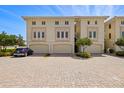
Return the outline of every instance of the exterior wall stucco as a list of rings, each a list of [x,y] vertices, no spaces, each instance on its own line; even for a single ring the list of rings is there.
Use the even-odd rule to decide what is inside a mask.
[[[64,46],[65,46],[64,44],[72,45],[71,46],[68,50],[71,48],[73,50],[69,52],[74,53],[74,19],[72,18],[31,18],[27,19],[29,18],[26,19],[27,25],[27,43],[30,48],[31,45],[32,50],[34,47],[35,51],[34,52],[36,51],[37,53],[36,48],[37,47],[37,50],[41,50],[42,47],[38,47],[39,46],[42,44],[42,45],[46,45],[47,44],[49,48],[48,47],[48,52],[50,53],[54,53],[54,50],[56,50],[52,48],[55,48],[52,46],[56,45],[60,45],[63,46],[61,50],[65,51],[64,50],[66,49],[67,50]],[[66,41],[60,40],[56,40],[56,28],[62,29],[64,31],[65,29],[69,29],[69,40],[64,40]],[[32,32],[32,28],[33,30],[35,27],[35,30],[40,31],[38,30],[44,28],[46,29],[45,34],[45,40],[39,41],[41,40],[33,40]],[[36,21],[37,23],[36,25],[32,25],[32,21]],[[41,22],[44,21],[46,22],[46,25],[41,25]],[[55,25],[55,23],[54,25],[55,21],[59,21],[59,25]],[[69,21],[69,25],[65,25],[65,23],[64,25],[65,21]],[[36,44],[37,46],[35,46]]]
[[[97,38],[95,40],[91,40],[93,41],[93,45],[88,47],[87,51],[91,52],[92,53],[103,53],[104,49],[104,22],[105,18],[103,17],[104,18],[100,18],[94,17],[96,18],[85,18],[83,19],[82,17],[81,22],[81,35],[80,36],[81,38],[88,37],[88,33],[91,29],[91,31],[94,30],[97,32]],[[87,23],[89,20],[91,24],[87,24]],[[97,24],[94,24],[95,21],[97,21]]]
[[[118,40],[117,39],[121,37],[121,31],[123,31],[124,29],[124,25],[121,24],[121,21],[124,21],[124,17],[123,16],[121,17],[117,16],[119,17],[115,17],[110,20],[108,20],[105,24],[105,37],[106,41],[105,45],[106,43],[106,48],[111,48],[115,50],[116,51],[120,51],[121,49],[114,43]],[[111,27],[113,28],[109,29],[108,30],[108,25],[111,24],[112,26]],[[108,37],[109,33],[111,33],[111,37],[113,38],[109,39]]]
[[[104,47],[104,20],[108,18],[104,16],[102,17],[95,16],[93,17],[87,16],[83,17],[22,17],[25,19],[27,27],[26,33],[27,35],[27,46],[32,46],[32,50],[34,47],[34,49],[41,50],[41,46],[40,48],[39,46],[44,45],[42,46],[48,45],[48,48],[43,47],[43,49],[49,52],[50,53],[54,53],[56,51],[62,52],[62,54],[65,50],[65,53],[70,51],[70,53],[74,53],[74,49],[75,43],[74,38],[75,40],[75,36],[77,36],[81,38],[88,37],[88,32],[90,29],[94,29],[97,33],[97,37],[94,41],[93,39],[93,45],[87,48],[87,52],[88,51],[92,53],[103,53]],[[56,30],[58,29],[62,29],[63,31],[67,29],[69,29],[69,40],[56,40]],[[45,28],[45,39],[43,40],[34,40],[32,34],[34,27],[36,31],[37,30]],[[32,25],[32,21],[36,21],[37,23],[36,25]],[[55,21],[59,21],[59,25],[54,25]],[[65,25],[65,21],[69,21],[69,25]],[[44,25],[42,25],[41,22],[44,21],[47,23]],[[94,25],[94,21],[97,21],[98,24],[96,25]],[[87,21],[90,21],[91,24],[89,25],[88,26]],[[60,49],[61,51],[58,50]],[[75,23],[76,21],[76,25]],[[35,46],[36,44],[37,46]]]

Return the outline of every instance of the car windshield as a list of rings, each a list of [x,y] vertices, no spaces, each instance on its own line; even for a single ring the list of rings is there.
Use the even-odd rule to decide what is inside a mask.
[[[22,52],[26,51],[26,48],[17,48],[16,51],[21,51]]]

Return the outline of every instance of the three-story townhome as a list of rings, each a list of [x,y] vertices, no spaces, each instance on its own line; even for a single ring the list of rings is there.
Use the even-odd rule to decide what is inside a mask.
[[[49,16],[45,17],[41,16],[43,17],[33,16],[34,17],[29,16],[25,16],[23,17],[27,24],[27,31],[26,29],[27,37],[27,46],[31,48],[34,52],[35,53],[74,53],[74,17],[68,17],[70,16],[66,17],[67,16],[62,17],[58,16],[60,17],[53,17]]]
[[[74,53],[75,51],[75,37],[82,38],[89,37],[93,42],[94,43],[85,50],[88,51],[92,53],[103,53],[104,47],[104,20],[108,18],[108,16],[57,16],[59,17],[52,16],[54,17],[48,16],[49,17],[37,16],[32,17],[30,16],[25,16],[23,17],[27,24],[27,31],[26,29],[27,35],[27,46],[31,48],[36,53]]]
[[[114,43],[116,42],[118,38],[124,37],[124,16],[116,16],[114,17],[109,20],[105,22],[105,43],[106,49],[110,48],[115,50],[116,51],[120,51],[121,49]]]
[[[86,48],[86,51],[93,53],[103,53],[104,51],[104,21],[109,17],[107,16],[79,16],[81,17],[77,17],[78,22],[77,25],[77,31],[76,31],[80,36],[77,37],[83,38],[87,37],[93,41],[93,44],[90,46]],[[82,48],[81,49],[82,51]]]

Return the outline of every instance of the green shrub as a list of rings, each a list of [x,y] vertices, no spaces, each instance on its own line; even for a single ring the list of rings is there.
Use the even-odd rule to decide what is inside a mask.
[[[0,51],[0,56],[1,58],[4,54],[5,53]]]
[[[11,52],[4,52],[4,56],[11,56]]]
[[[14,52],[16,50],[14,49],[2,49],[1,52]]]
[[[124,51],[117,51],[116,54],[118,56],[124,56]]]
[[[5,56],[11,56],[12,55],[11,52],[0,52],[0,57]]]
[[[75,53],[77,54],[75,55],[80,57],[80,53]]]
[[[114,49],[109,49],[109,53],[114,53],[115,52]]]
[[[51,55],[48,53],[44,55],[46,56],[44,57],[47,57]]]
[[[12,56],[13,52],[14,54],[15,49],[1,49],[0,52],[0,57],[5,56]]]
[[[107,49],[105,47],[104,52],[105,53],[107,53]]]
[[[87,52],[79,52],[81,53],[77,53],[76,55],[84,58],[90,58],[91,57],[91,53]]]
[[[0,57],[3,56],[12,56],[13,52],[14,54],[15,49],[4,49],[0,50]]]

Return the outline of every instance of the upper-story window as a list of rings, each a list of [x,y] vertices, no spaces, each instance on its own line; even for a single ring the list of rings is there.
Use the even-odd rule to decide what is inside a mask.
[[[57,34],[57,38],[60,38],[60,32],[58,30]]]
[[[94,31],[93,34],[93,38],[96,38],[96,31]]]
[[[36,25],[36,21],[32,21],[32,25]]]
[[[69,32],[67,31],[57,31],[57,39],[62,40],[68,40],[69,36]]]
[[[61,34],[61,38],[64,38],[64,32],[62,30]]]
[[[45,37],[45,32],[43,31],[37,31],[33,32],[34,39],[38,40],[46,38]]]
[[[121,33],[122,37],[124,37],[124,31]]]
[[[88,26],[90,23],[90,21],[87,21]]]
[[[34,38],[36,38],[36,32],[34,32]]]
[[[69,25],[69,21],[65,21],[65,25]]]
[[[111,33],[109,33],[109,39],[111,39]]]
[[[68,38],[68,32],[65,32],[65,37]]]
[[[124,25],[124,21],[121,21],[121,24]]]
[[[95,24],[97,24],[97,21],[95,21]]]
[[[55,21],[55,25],[59,25],[59,21]]]
[[[111,29],[111,24],[109,24],[109,29]]]
[[[89,38],[92,38],[92,32],[90,30],[89,34]]]
[[[45,25],[47,23],[44,21],[42,21],[42,25]]]
[[[45,32],[42,32],[42,38],[46,37],[45,36]]]
[[[89,38],[94,39],[96,38],[96,31],[89,31]]]
[[[38,38],[40,38],[40,32],[38,32]]]

